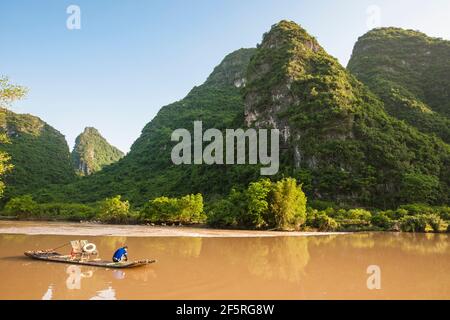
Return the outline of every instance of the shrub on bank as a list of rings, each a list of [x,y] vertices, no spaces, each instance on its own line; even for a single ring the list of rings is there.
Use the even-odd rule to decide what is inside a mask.
[[[381,229],[382,230],[391,230],[395,222],[390,218],[388,213],[384,212],[378,212],[374,214],[373,214],[371,218],[371,224],[376,227]]]
[[[359,220],[363,221],[368,222],[371,220],[372,216],[371,212],[368,211],[364,209],[350,209],[344,214],[344,218],[348,220]]]
[[[178,198],[159,197],[149,201],[140,212],[140,218],[145,221],[152,222],[189,223],[202,223],[206,218],[203,211],[203,198],[201,194],[197,194],[195,195],[188,195]]]
[[[338,230],[340,226],[338,222],[329,216],[327,215],[326,211],[320,211],[320,212],[314,209],[310,210],[308,210],[306,225],[308,225],[306,226],[319,230],[317,231],[325,232],[329,232]]]
[[[41,219],[53,219],[74,221],[87,220],[92,219],[95,215],[95,208],[87,205],[82,204],[60,203],[49,203],[47,204],[38,204],[35,216]]]
[[[408,215],[412,215],[431,214],[435,213],[435,209],[434,208],[430,206],[425,204],[416,203],[414,204],[409,204],[400,206],[399,209],[402,209],[406,211]]]
[[[434,214],[419,214],[421,215],[409,216],[404,217],[400,221],[400,226],[402,231],[407,232],[439,232],[441,228],[443,221],[438,215]]]
[[[103,222],[110,223],[127,223],[131,220],[132,216],[130,213],[130,205],[128,201],[122,201],[120,195],[110,198],[106,198],[106,199],[98,203],[98,209],[97,213],[96,218]]]
[[[6,215],[16,216],[20,219],[28,219],[71,220],[75,221],[91,219],[95,214],[95,209],[88,205],[68,203],[50,203],[40,204],[34,201],[30,195],[26,195],[18,197],[12,199],[5,205],[4,212]]]
[[[16,216],[20,218],[29,218],[33,216],[36,212],[37,204],[30,195],[25,195],[13,198],[7,202],[3,211],[8,215]]]
[[[404,205],[395,210],[375,211],[371,212],[365,209],[357,208],[348,210],[336,207],[330,207],[321,211],[319,211],[308,207],[308,217],[307,226],[318,229],[316,220],[318,215],[324,215],[335,220],[339,226],[338,231],[368,231],[373,230],[394,231],[415,232],[445,232],[449,223],[449,218],[450,207],[446,206],[435,207],[422,204],[411,204]]]
[[[207,222],[210,226],[215,227],[237,227],[238,225],[237,219],[236,208],[233,204],[229,199],[221,199],[215,201],[209,205],[208,204],[207,210],[208,214],[207,215]]]

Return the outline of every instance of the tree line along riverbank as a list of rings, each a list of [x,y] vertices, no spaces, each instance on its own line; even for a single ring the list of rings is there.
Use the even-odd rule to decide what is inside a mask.
[[[103,223],[124,224],[182,224],[186,225],[205,224],[212,227],[259,230],[318,231],[324,232],[343,231],[392,231],[415,232],[450,232],[450,206],[432,206],[425,204],[411,204],[403,205],[394,210],[381,210],[373,208],[353,208],[317,200],[308,201],[300,185],[292,177],[273,182],[265,178],[251,183],[243,190],[232,189],[227,197],[206,201],[201,194],[193,194],[180,197],[160,197],[150,200],[141,207],[135,207],[119,195],[92,204],[68,203],[37,203],[29,194],[9,200],[0,213],[2,217],[14,217],[21,220],[98,221]]]

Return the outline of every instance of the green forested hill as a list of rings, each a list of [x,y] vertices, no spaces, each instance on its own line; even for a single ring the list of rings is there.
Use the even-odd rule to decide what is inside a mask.
[[[372,30],[360,38],[355,45],[348,69],[382,99],[389,114],[401,119],[427,133],[434,133],[446,142],[450,144],[450,41],[430,37],[420,32],[395,28],[381,28]]]
[[[97,129],[90,127],[86,127],[83,133],[80,134],[76,139],[74,148],[71,155],[75,170],[80,175],[89,175],[102,169],[104,166],[112,164],[122,158],[124,154],[120,150],[109,144],[103,136],[99,133]]]
[[[75,175],[72,167],[68,145],[63,135],[37,117],[26,114],[17,114],[4,108],[0,108],[0,131],[6,134],[9,139],[10,143],[4,144],[0,144],[0,149],[7,152],[11,157],[11,162],[14,166],[13,170],[6,175],[5,181],[6,185],[5,198],[20,194],[29,193],[52,184],[56,184],[69,183],[75,179]]]
[[[302,183],[309,199],[331,201],[345,204],[370,206],[379,208],[394,207],[400,204],[418,202],[443,203],[448,201],[450,178],[450,148],[438,138],[422,133],[414,127],[387,114],[383,101],[329,55],[306,31],[293,22],[281,21],[266,34],[257,49],[241,49],[227,56],[202,86],[193,88],[186,98],[162,108],[156,117],[146,126],[128,154],[118,162],[105,168],[101,171],[67,186],[43,190],[34,194],[38,201],[62,200],[88,202],[119,194],[132,201],[133,205],[140,205],[149,199],[162,195],[179,195],[200,192],[209,197],[226,195],[232,186],[243,186],[259,177],[259,170],[253,166],[223,166],[191,165],[173,166],[170,155],[172,146],[170,139],[173,130],[179,128],[192,129],[193,121],[202,120],[204,128],[241,128],[247,126],[262,128],[279,128],[283,134],[282,149],[282,164],[277,179],[283,176],[292,176]]]
[[[333,58],[303,29],[292,22],[283,21],[273,27],[265,36],[249,66],[245,91],[246,120],[248,124],[260,127],[275,126],[283,131],[293,164],[302,175],[310,178],[310,191],[315,197],[350,203],[361,203],[381,207],[400,203],[422,201],[445,201],[448,194],[450,149],[445,144],[386,114],[382,102]]]

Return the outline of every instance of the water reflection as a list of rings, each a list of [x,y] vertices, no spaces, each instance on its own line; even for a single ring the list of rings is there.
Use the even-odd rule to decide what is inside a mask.
[[[84,278],[91,278],[94,273],[93,269],[86,272],[82,272],[81,267],[80,267],[76,265],[70,265],[70,266],[66,268],[66,273],[70,275],[68,277],[66,280],[66,285],[67,289],[72,290],[80,290],[81,288],[81,280]]]
[[[359,249],[388,248],[395,248],[406,252],[425,255],[430,254],[445,254],[450,252],[450,245],[449,236],[446,234],[425,234],[385,233],[362,233],[358,234],[354,234],[338,237],[334,244],[336,246],[340,246],[344,245]]]
[[[108,237],[102,237],[99,239],[100,241],[97,240],[96,244],[104,250],[106,250],[106,252],[110,252],[111,258],[116,249],[126,246],[127,242],[127,237],[110,237],[106,236]]]
[[[286,281],[294,283],[300,283],[302,278],[305,274],[305,268],[308,264],[310,257],[308,249],[308,244],[311,238],[306,237],[302,238],[290,237],[279,237],[275,238],[256,238],[245,241],[241,240],[232,245],[222,248],[221,252],[232,265],[239,266],[246,266],[247,270],[250,274],[266,280],[271,280]],[[236,254],[237,250],[241,253]]]
[[[113,277],[118,280],[122,280],[125,279],[125,272],[121,270],[113,270]]]

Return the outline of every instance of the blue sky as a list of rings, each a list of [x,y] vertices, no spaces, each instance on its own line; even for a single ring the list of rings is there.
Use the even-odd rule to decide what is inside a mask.
[[[13,107],[14,111],[37,115],[63,133],[71,147],[76,136],[87,126],[95,126],[112,144],[127,152],[146,123],[152,119],[161,107],[184,97],[193,86],[201,84],[225,55],[241,47],[254,47],[271,25],[283,19],[292,20],[300,24],[319,40],[324,48],[346,65],[356,40],[372,26],[395,26],[419,30],[433,36],[450,39],[450,0],[371,0],[310,1],[294,0],[165,0],[96,1],[88,0],[26,0],[2,1],[0,3],[0,74],[9,76],[13,82],[27,86],[30,90],[28,97]],[[81,30],[70,30],[66,28],[67,8],[72,3],[81,8]],[[373,8],[379,8],[379,20],[374,13]]]

